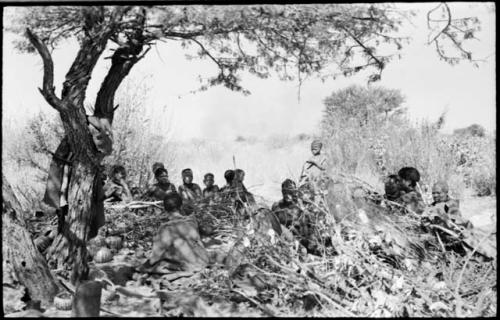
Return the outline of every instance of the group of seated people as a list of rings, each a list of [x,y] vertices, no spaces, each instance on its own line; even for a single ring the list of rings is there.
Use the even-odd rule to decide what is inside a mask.
[[[469,228],[472,227],[471,223],[462,217],[459,208],[459,201],[449,196],[449,188],[447,182],[442,180],[436,181],[432,187],[432,202],[426,205],[417,185],[420,180],[420,174],[416,168],[410,167],[404,167],[396,174],[389,175],[386,179],[385,184],[385,193],[384,197],[389,200],[403,205],[417,214],[421,214],[426,210],[432,213],[436,217],[445,218],[456,225]]]
[[[163,163],[157,162],[153,164],[152,169],[155,179],[155,183],[150,186],[145,192],[141,192],[138,188],[130,188],[126,180],[126,171],[124,167],[120,165],[116,165],[112,168],[108,179],[104,185],[104,193],[106,201],[129,201],[133,199],[152,200],[158,200],[163,201],[166,195],[172,193],[177,193],[184,202],[191,202],[204,199],[209,200],[223,200],[229,198],[237,198],[242,202],[250,204],[255,204],[254,196],[248,191],[243,182],[246,173],[242,169],[226,170],[224,176],[226,183],[221,189],[214,183],[214,173],[205,173],[203,182],[206,187],[202,190],[199,185],[193,182],[193,171],[189,168],[183,169],[181,173],[183,184],[176,188],[174,184],[169,181],[169,174]]]

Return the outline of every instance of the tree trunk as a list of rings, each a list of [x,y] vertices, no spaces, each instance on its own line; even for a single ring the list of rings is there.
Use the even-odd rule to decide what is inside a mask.
[[[28,290],[28,294],[32,300],[38,300],[45,304],[52,303],[53,299],[58,292],[58,287],[55,280],[50,272],[45,260],[34,244],[30,234],[27,230],[22,215],[21,207],[10,185],[2,174],[2,191],[3,201],[2,224],[2,232],[3,236],[2,249],[3,260],[12,265],[19,280]]]
[[[88,256],[86,248],[86,244],[89,239],[97,233],[95,222],[96,214],[102,214],[97,207],[99,203],[97,196],[98,188],[95,188],[100,181],[97,176],[98,169],[88,164],[81,162],[75,162],[72,171],[68,197],[69,209],[67,215],[64,219],[61,233],[56,238],[47,255],[50,257],[50,263],[60,268],[65,264],[73,266],[71,281],[74,285],[80,280],[86,280],[88,275]]]

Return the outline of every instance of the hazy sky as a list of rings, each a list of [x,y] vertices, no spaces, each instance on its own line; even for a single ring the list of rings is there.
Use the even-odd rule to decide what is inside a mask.
[[[216,66],[208,60],[189,60],[185,58],[185,53],[194,53],[182,50],[177,42],[158,44],[132,71],[129,78],[138,81],[149,81],[150,90],[147,101],[147,111],[153,114],[165,107],[167,111],[157,120],[174,127],[169,130],[177,139],[199,138],[220,139],[234,139],[236,135],[263,137],[275,134],[315,133],[324,107],[322,102],[331,92],[355,83],[366,84],[366,78],[358,77],[325,81],[311,78],[302,85],[300,102],[297,97],[297,82],[282,82],[275,78],[263,80],[249,75],[244,76],[242,84],[253,93],[248,96],[230,91],[222,87],[211,88],[207,91],[193,94],[188,93],[199,87],[198,76],[216,75]],[[406,102],[411,118],[415,120],[426,118],[434,121],[446,108],[448,112],[444,131],[449,132],[455,128],[477,123],[482,125],[489,131],[496,129],[495,72],[495,14],[491,4],[450,3],[455,16],[476,16],[481,20],[482,31],[476,35],[481,41],[475,41],[471,47],[477,58],[487,58],[477,69],[468,63],[451,66],[439,60],[433,47],[426,45],[428,32],[424,13],[434,4],[402,4],[406,8],[410,6],[420,11],[412,26],[404,29],[413,36],[413,41],[402,50],[403,58],[388,65],[377,85],[400,89],[406,97]],[[15,52],[11,42],[15,35],[4,33],[3,48],[3,124],[21,123],[41,110],[48,113],[54,112],[44,101],[37,89],[42,83],[42,63],[38,56]],[[76,43],[72,42],[53,52],[56,88],[59,93],[65,75],[77,51]],[[90,82],[88,97],[93,100],[111,61],[101,58]],[[102,56],[110,56],[109,51]],[[123,89],[116,94],[124,94]]]

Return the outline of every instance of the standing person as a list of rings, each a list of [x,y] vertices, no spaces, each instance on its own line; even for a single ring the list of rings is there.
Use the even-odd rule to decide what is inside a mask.
[[[126,175],[126,171],[124,167],[120,165],[116,165],[112,167],[110,173],[109,178],[104,187],[104,196],[106,200],[114,201],[129,201],[132,199],[132,195],[128,186],[127,182],[125,181]]]
[[[178,191],[184,201],[190,202],[202,198],[202,193],[201,189],[198,184],[192,182],[193,180],[193,172],[189,167],[181,171],[182,176],[183,184],[179,186]]]
[[[146,192],[143,197],[150,198],[157,200],[163,200],[166,194],[176,192],[176,188],[169,180],[168,172],[160,162],[161,166],[156,163],[153,166],[153,172],[155,177],[156,183],[151,186]]]
[[[204,188],[203,193],[203,198],[209,198],[214,199],[218,198],[219,192],[219,188],[218,186],[214,184],[214,176],[212,173],[209,173],[205,174],[204,179],[203,181],[206,187]]]
[[[311,151],[312,155],[304,164],[302,168],[302,172],[300,177],[299,184],[301,186],[306,184],[314,195],[314,200],[317,200],[316,196],[321,194],[322,190],[327,188],[326,177],[326,171],[327,159],[325,155],[321,153],[323,143],[318,140],[314,140],[311,144]]]

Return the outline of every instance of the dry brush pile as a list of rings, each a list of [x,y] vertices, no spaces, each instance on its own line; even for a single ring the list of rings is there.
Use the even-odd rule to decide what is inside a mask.
[[[299,202],[312,227],[308,234],[315,243],[315,254],[308,253],[298,240],[274,233],[262,205],[238,211],[223,203],[200,202],[188,208],[197,219],[207,248],[211,255],[211,264],[204,270],[196,273],[168,272],[161,274],[139,274],[134,268],[143,262],[151,249],[153,236],[165,219],[160,202],[107,206],[107,224],[100,231],[100,235],[88,244],[92,258],[91,267],[93,277],[106,280],[109,285],[103,292],[102,309],[114,315],[219,316],[372,316],[492,316],[496,314],[496,257],[489,259],[468,250],[464,256],[444,248],[453,237],[436,236],[436,230],[423,227],[421,217],[393,203],[385,201],[361,181],[344,177],[335,180],[329,194],[316,204],[304,195]],[[490,239],[495,236],[488,234],[479,240]],[[101,252],[103,247],[110,251]]]

